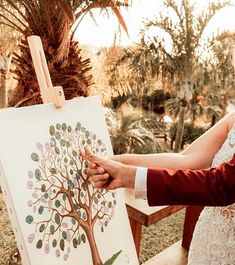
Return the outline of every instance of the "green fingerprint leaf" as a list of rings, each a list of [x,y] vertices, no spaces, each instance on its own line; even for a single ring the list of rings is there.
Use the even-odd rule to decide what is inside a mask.
[[[43,244],[42,240],[38,240],[37,245],[36,243],[36,248],[40,249],[40,247],[41,249]]]
[[[43,205],[42,207],[41,205],[38,210],[38,213],[41,214],[43,213],[44,209]]]
[[[56,154],[60,154],[60,151],[58,147],[56,146],[54,147]]]
[[[62,138],[60,142],[61,146],[65,146],[66,145],[66,141],[63,139]]]
[[[28,215],[25,220],[26,220],[27,223],[30,224],[33,222],[33,217],[30,215]]]
[[[54,225],[51,225],[50,228],[50,233],[53,235],[55,233],[55,229]]]
[[[55,138],[58,140],[60,140],[61,136],[59,132],[57,131],[55,134]]]
[[[67,234],[64,230],[62,233],[63,240],[64,238],[66,241],[67,237]]]
[[[62,130],[65,131],[66,131],[67,127],[66,123],[63,123],[62,126]]]
[[[56,224],[60,224],[60,216],[57,212],[55,215],[55,220]]]
[[[46,185],[44,183],[41,187],[41,191],[44,192],[46,191]]]
[[[55,203],[55,205],[57,208],[61,206],[61,204],[59,200],[56,200]]]
[[[31,155],[31,159],[36,162],[40,161],[39,160],[39,157],[37,153],[32,153]]]
[[[75,237],[73,240],[73,247],[76,248],[77,248],[78,245],[78,241]]]
[[[52,174],[56,174],[57,172],[58,171],[54,168],[50,168],[50,173]]]
[[[49,196],[47,192],[45,193],[44,193],[43,197],[46,199],[48,199]]]
[[[51,136],[54,136],[55,132],[55,127],[51,125],[49,129],[49,132]]]
[[[82,234],[81,236],[81,240],[84,244],[86,242],[86,238],[85,234]]]
[[[64,251],[65,243],[64,244],[64,239],[61,239],[60,242],[60,247],[62,251]]]
[[[41,179],[41,171],[38,169],[36,169],[35,172],[35,178],[39,180]]]
[[[81,129],[81,123],[79,121],[76,125],[76,129],[78,130]]]
[[[56,129],[60,130],[61,128],[61,126],[58,122],[56,125]]]
[[[43,232],[45,228],[45,224],[42,224],[39,229],[39,232]]]
[[[57,240],[55,238],[52,242],[53,249],[54,248],[57,246]]]
[[[85,211],[82,215],[82,219],[85,220],[86,220],[87,215],[86,215]]]
[[[73,182],[69,179],[68,178],[67,183],[69,188],[74,188],[74,186]]]
[[[78,154],[74,149],[72,152],[72,154],[75,158]]]
[[[73,204],[73,206],[74,210],[78,210],[79,209],[79,205],[77,204]]]

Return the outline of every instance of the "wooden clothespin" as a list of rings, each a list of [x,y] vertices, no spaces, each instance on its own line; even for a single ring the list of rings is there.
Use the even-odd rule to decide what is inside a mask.
[[[36,74],[40,89],[41,96],[43,101],[43,103],[55,103],[56,109],[65,105],[65,98],[63,90],[64,89],[60,86],[53,86],[50,75],[42,43],[41,38],[38,36],[32,35],[27,38],[33,62],[35,69]]]

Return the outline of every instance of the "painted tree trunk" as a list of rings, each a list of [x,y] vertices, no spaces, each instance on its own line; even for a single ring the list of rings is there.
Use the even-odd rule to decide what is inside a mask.
[[[5,70],[4,69],[0,69],[0,108],[3,108],[7,106],[7,95],[6,80],[6,76],[7,74]]]
[[[184,124],[186,108],[185,104],[181,104],[180,109],[178,122],[176,134],[175,144],[174,148],[174,152],[179,152],[181,150],[181,146],[183,137],[184,128]]]
[[[96,243],[94,236],[93,229],[88,228],[85,232],[86,232],[87,238],[90,246],[91,252],[92,257],[93,265],[103,265],[103,264],[100,257]]]

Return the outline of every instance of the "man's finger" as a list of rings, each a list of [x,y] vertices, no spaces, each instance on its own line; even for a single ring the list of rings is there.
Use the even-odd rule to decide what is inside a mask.
[[[85,152],[85,156],[84,156],[87,161],[88,159],[88,161],[96,164],[101,165],[106,162],[106,159],[101,157],[99,157],[91,153],[90,150],[86,149]]]
[[[107,183],[107,181],[97,181],[99,182],[95,182],[94,185],[96,188],[105,188]]]
[[[90,178],[93,183],[95,183],[101,181],[108,181],[110,176],[108,173],[104,173],[106,174],[100,174],[94,175]]]
[[[97,167],[98,166],[94,163],[90,163],[89,165],[89,169],[90,168],[96,169]]]
[[[94,168],[88,168],[87,171],[87,175],[89,176],[98,175],[96,174],[101,174],[105,173],[105,171],[102,167],[98,167],[96,168],[92,169]]]

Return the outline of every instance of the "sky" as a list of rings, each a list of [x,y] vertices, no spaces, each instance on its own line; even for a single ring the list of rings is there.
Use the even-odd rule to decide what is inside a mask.
[[[114,40],[115,32],[119,32],[119,24],[117,19],[114,15],[110,15],[109,19],[106,15],[100,14],[100,10],[95,10],[93,13],[97,23],[96,25],[89,15],[86,15],[82,20],[75,35],[81,44],[89,44],[97,46],[109,46],[113,44]],[[158,11],[162,4],[162,0],[132,0],[132,6],[127,9],[121,9],[121,13],[126,23],[128,28],[129,36],[121,29],[121,37],[118,33],[117,43],[123,45],[129,45],[133,43],[138,41],[138,36],[139,32],[143,25],[143,21],[147,18],[153,18],[155,13]],[[224,29],[235,30],[235,0],[233,0],[234,7],[225,8],[218,13],[209,24],[208,28],[205,34],[211,34],[211,32],[220,30]],[[208,0],[190,0],[196,2],[199,9],[203,7]],[[214,2],[218,2],[219,0],[214,0]]]

